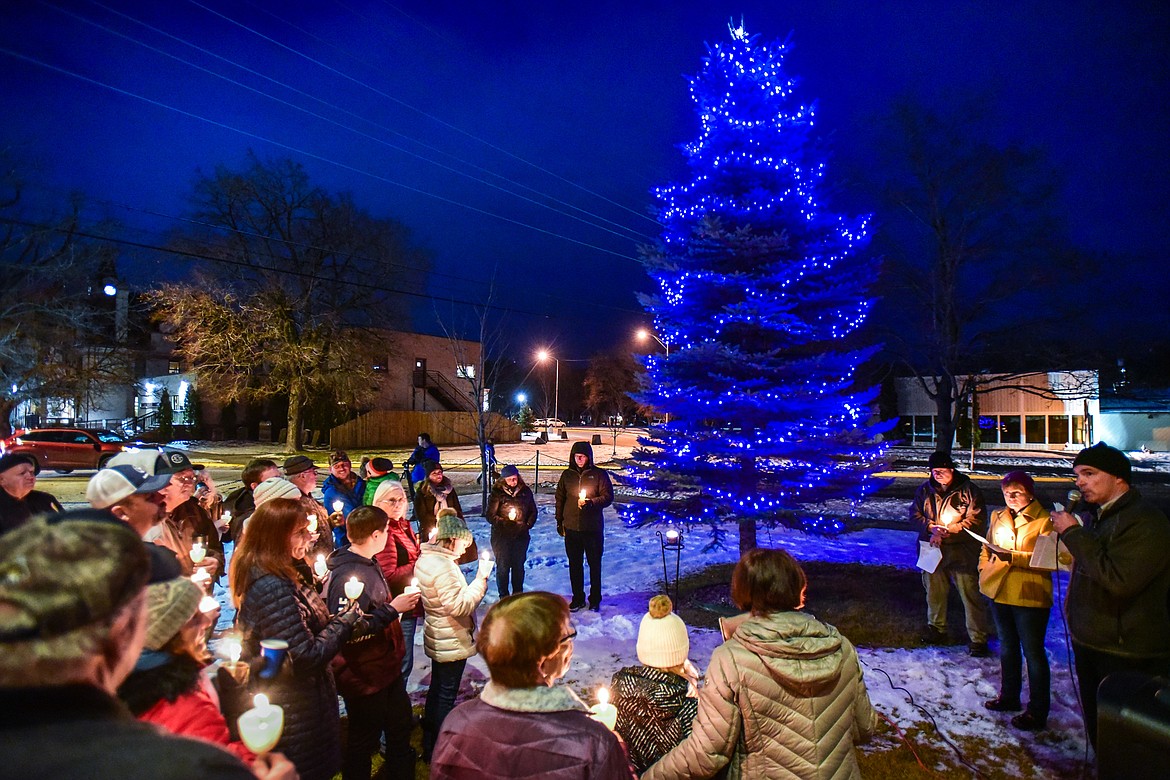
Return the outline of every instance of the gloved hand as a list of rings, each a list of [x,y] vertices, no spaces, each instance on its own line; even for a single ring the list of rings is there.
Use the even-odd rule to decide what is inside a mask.
[[[477,578],[487,579],[490,575],[495,565],[495,561],[489,558],[479,557],[478,564]]]

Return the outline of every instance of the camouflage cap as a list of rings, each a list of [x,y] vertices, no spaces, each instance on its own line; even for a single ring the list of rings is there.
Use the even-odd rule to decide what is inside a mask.
[[[90,509],[30,521],[0,538],[0,643],[33,640],[49,640],[109,619],[143,590],[151,572],[150,560],[141,539],[126,525],[114,519],[101,519]]]

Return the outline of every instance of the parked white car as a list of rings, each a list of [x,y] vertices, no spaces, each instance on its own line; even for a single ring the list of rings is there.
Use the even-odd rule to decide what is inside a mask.
[[[535,420],[534,425],[538,428],[562,428],[566,427],[566,423],[560,419],[554,418],[540,418]]]

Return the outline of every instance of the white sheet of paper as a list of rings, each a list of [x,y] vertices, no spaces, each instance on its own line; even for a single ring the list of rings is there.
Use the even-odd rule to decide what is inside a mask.
[[[994,551],[1002,553],[1012,553],[1017,551],[1004,548],[991,542],[982,536],[973,532],[969,529],[964,529],[967,533]]]
[[[940,548],[932,546],[929,542],[920,540],[919,547],[919,556],[916,564],[918,568],[928,573],[934,573],[942,559],[942,552]]]

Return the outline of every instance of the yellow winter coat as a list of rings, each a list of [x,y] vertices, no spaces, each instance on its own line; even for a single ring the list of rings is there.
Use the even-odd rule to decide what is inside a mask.
[[[1026,607],[1052,607],[1052,571],[1030,568],[1029,563],[1038,536],[1052,534],[1053,528],[1048,511],[1035,499],[1014,518],[1007,507],[994,512],[990,522],[988,540],[1006,549],[1016,550],[1010,562],[1002,560],[985,547],[981,548],[979,567],[980,591],[999,604]]]

